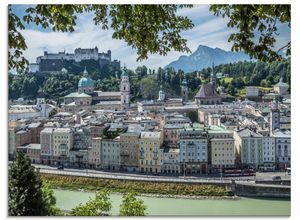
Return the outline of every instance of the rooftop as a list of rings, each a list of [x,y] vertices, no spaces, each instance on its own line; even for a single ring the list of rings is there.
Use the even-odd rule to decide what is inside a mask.
[[[67,98],[74,98],[72,97],[77,98],[86,98],[91,97],[91,96],[85,93],[84,93],[75,92],[71,93],[64,97]]]
[[[201,86],[198,92],[195,97],[196,98],[206,98],[219,97],[219,95],[214,89],[212,84],[208,83],[209,84],[205,84],[201,85]]]
[[[237,132],[240,137],[262,137],[264,136],[251,130],[247,128],[243,128],[245,129],[240,130]]]
[[[141,132],[141,138],[151,138],[156,139],[161,137],[161,132],[154,132],[156,131],[151,132],[145,131],[146,132]]]

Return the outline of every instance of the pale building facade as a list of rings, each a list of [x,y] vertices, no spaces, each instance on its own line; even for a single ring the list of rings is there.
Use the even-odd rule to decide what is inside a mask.
[[[102,138],[100,137],[93,137],[91,141],[91,146],[88,150],[88,155],[89,163],[90,167],[96,169],[101,168],[102,159],[101,161],[102,155],[101,156],[102,148]]]
[[[260,134],[254,132],[247,128],[245,128],[236,132],[235,132],[234,136],[236,148],[239,149],[240,155],[241,164],[245,166],[249,166],[252,167],[257,168],[261,165],[263,165],[263,136]]]
[[[236,159],[235,152],[234,139],[232,138],[213,138],[210,140],[211,152],[211,162],[212,168],[227,168],[234,167],[235,165],[235,157]]]
[[[176,174],[180,174],[180,157],[179,148],[163,148],[165,149],[161,149],[161,173]]]
[[[102,139],[101,148],[102,146],[102,168],[108,170],[119,170],[120,168],[120,164],[121,160],[120,155],[120,146],[121,148],[120,139],[118,138],[114,139]]]
[[[180,156],[181,172],[184,174],[198,174],[196,173],[204,174],[208,172],[208,146],[207,133],[203,129],[199,128],[200,129],[194,128],[185,128],[180,131]]]
[[[120,135],[120,140],[121,148],[120,146],[121,165],[121,169],[127,171],[132,171],[134,172],[138,170],[139,158],[139,142],[140,132],[127,132]]]
[[[55,165],[60,165],[65,164],[63,165],[68,165],[69,156],[69,152],[70,150],[73,146],[73,131],[69,128],[58,128],[54,130],[53,135],[53,161]]]
[[[257,97],[258,97],[260,93],[260,89],[258,87],[254,86],[247,86],[246,89],[246,97],[252,98]]]
[[[41,131],[40,135],[41,153],[41,163],[44,164],[51,164],[52,160],[53,152],[53,134],[54,128],[45,128]]]
[[[271,165],[271,166],[275,164],[275,139],[276,138],[267,136],[263,138],[263,159],[264,165]]]
[[[139,141],[140,159],[139,164],[139,168],[140,172],[145,173],[160,173],[161,171],[161,153],[160,149],[163,142],[162,132],[154,131],[155,132],[150,132],[146,131],[148,132],[141,132],[141,136]]]
[[[275,151],[276,151],[275,156],[276,158],[275,159],[277,168],[283,168],[290,167],[291,163],[291,135],[290,131],[283,131],[277,130],[279,131],[275,131],[272,136],[275,138]]]

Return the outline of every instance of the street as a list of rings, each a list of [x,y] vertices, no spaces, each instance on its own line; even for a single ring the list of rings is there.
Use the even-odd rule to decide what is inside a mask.
[[[284,172],[257,172],[255,177],[251,176],[251,177],[231,177],[223,178],[219,177],[201,176],[168,176],[160,174],[160,176],[147,175],[138,173],[113,172],[107,171],[102,171],[86,169],[76,169],[66,168],[63,170],[58,170],[57,167],[50,166],[37,164],[32,164],[37,168],[39,168],[41,173],[69,175],[88,177],[104,178],[115,179],[138,180],[150,181],[154,181],[181,182],[206,183],[212,182],[217,183],[231,183],[231,180],[251,181],[258,180],[272,180],[272,176],[280,176],[282,180],[290,180],[291,176]]]

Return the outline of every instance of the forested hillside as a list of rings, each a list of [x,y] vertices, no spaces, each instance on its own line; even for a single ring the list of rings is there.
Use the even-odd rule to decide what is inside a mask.
[[[291,76],[290,69],[290,60],[284,60],[270,63],[256,62],[241,62],[230,64],[224,64],[215,66],[216,73],[223,73],[223,78],[218,80],[218,84],[224,88],[226,92],[232,95],[239,95],[239,90],[249,85],[255,86],[270,87],[277,83],[281,77],[290,85]],[[36,75],[29,73],[20,73],[16,75],[9,74],[9,99],[16,99],[20,97],[31,99],[35,99],[42,90],[46,98],[50,98],[58,100],[59,97],[63,97],[69,93],[77,90],[77,84],[83,74],[79,72],[72,73],[69,68],[68,73],[61,72],[57,72],[42,76]],[[170,68],[165,69],[161,68],[156,70],[147,68],[146,66],[139,66],[134,71],[129,70],[131,85],[131,91],[132,101],[140,99],[157,99],[160,85],[162,85],[166,93],[167,97],[173,97],[180,96],[181,91],[180,86],[184,76],[182,71],[176,71]],[[90,76],[94,81],[95,89],[106,91],[118,91],[119,87],[120,71],[116,71],[111,68],[107,68],[100,71],[95,71],[90,67],[86,66]],[[204,68],[204,69],[186,74],[191,99],[194,96],[202,83],[208,82],[211,72],[211,68]],[[79,68],[84,70],[84,66]]]

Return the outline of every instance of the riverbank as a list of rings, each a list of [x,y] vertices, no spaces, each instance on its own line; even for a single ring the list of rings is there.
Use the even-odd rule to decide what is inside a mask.
[[[116,193],[124,193],[129,191],[133,191],[137,192],[142,195],[150,197],[169,198],[178,198],[201,199],[238,199],[224,186],[204,185],[196,184],[190,185],[192,184],[174,183],[160,183],[140,181],[118,180],[104,179],[83,177],[67,176],[51,174],[41,174],[41,178],[45,184],[48,184],[52,187],[58,189],[62,189],[80,191],[94,192],[99,190],[106,189]]]
[[[189,217],[196,216],[290,216],[290,200],[282,199],[251,198],[241,197],[237,200],[233,199],[181,199],[141,196],[139,196],[144,202],[147,207],[146,211],[148,216],[191,216]],[[54,193],[57,203],[56,203],[59,208],[66,211],[70,210],[81,203],[86,203],[90,198],[94,198],[96,192],[85,192],[54,189]],[[116,217],[119,213],[119,209],[122,202],[122,195],[119,193],[111,193],[110,196],[112,203],[111,215]]]

